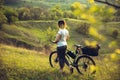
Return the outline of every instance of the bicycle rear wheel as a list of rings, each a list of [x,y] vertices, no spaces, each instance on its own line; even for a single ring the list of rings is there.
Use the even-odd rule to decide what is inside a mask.
[[[49,62],[51,67],[55,68],[59,68],[59,60],[57,56],[57,51],[55,51],[51,53],[49,57]]]
[[[78,57],[76,61],[77,67],[76,66],[77,71],[81,74],[89,74],[87,75],[91,74],[93,74],[97,71],[95,69],[95,65],[96,65],[94,61],[91,57],[84,55],[79,57]]]

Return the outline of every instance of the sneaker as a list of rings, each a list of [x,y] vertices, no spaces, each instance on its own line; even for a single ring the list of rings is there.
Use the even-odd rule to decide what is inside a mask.
[[[73,72],[73,68],[71,66],[70,71],[71,75]]]
[[[64,71],[60,69],[59,72],[60,73],[63,75],[66,73],[64,72],[62,72]]]

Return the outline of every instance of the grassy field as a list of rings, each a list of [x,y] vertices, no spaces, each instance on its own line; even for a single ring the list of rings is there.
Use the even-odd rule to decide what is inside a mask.
[[[66,65],[64,70],[65,74],[63,75],[56,69],[50,67],[48,59],[49,59],[49,54],[52,49],[53,51],[56,46],[50,43],[50,39],[54,38],[57,31],[57,20],[55,21],[50,20],[45,21],[41,20],[32,21],[34,20],[26,21],[18,21],[12,24],[3,24],[0,28],[0,80],[120,80],[120,70],[119,72],[120,66],[120,37],[120,22],[113,22],[99,23],[99,25],[96,25],[92,27],[92,32],[91,30],[92,36],[91,34],[83,34],[77,31],[81,28],[82,31],[88,22],[84,20],[69,19],[67,18],[65,19],[68,25],[67,29],[69,30],[70,34],[70,39],[68,42],[68,49],[74,50],[73,46],[74,44],[78,44],[85,45],[94,42],[100,43],[101,47],[98,57],[93,57],[97,65],[95,69],[97,70],[96,74],[92,75],[80,75],[74,68],[74,73],[70,74],[68,67]],[[70,5],[75,1],[73,0],[24,0],[20,0],[20,2],[13,4],[7,4],[7,6],[18,7],[30,6],[37,7],[41,7],[47,9],[60,4],[62,7],[62,9],[70,9]],[[87,1],[79,0],[75,0],[77,1],[81,1],[81,3],[90,5],[88,3],[84,3]],[[89,30],[84,30],[85,33],[87,32]]]
[[[112,58],[108,55],[101,55],[97,57],[94,58],[95,61],[97,65],[96,71],[97,70],[96,74],[92,75],[80,75],[74,68],[74,73],[72,74],[70,74],[67,66],[65,66],[65,70],[64,68],[65,73],[63,76],[57,69],[51,68],[49,64],[48,59],[49,56],[41,52],[37,52],[32,50],[27,50],[23,48],[18,48],[11,46],[0,44],[0,80],[118,80],[120,79],[119,74],[120,74],[119,69],[118,62],[111,59]]]
[[[80,44],[84,45],[85,41],[87,40],[91,42],[91,43],[96,40],[97,41],[101,44],[101,48],[98,57],[93,57],[95,61],[97,66],[96,69],[97,71],[95,75],[80,75],[74,68],[74,73],[72,74],[70,74],[67,66],[65,66],[65,69],[64,69],[66,73],[65,75],[61,75],[57,69],[51,68],[48,61],[49,55],[47,54],[45,54],[44,48],[46,45],[44,44],[47,44],[51,46],[53,51],[54,46],[49,43],[49,38],[52,36],[53,37],[57,29],[56,28],[57,21],[20,21],[10,25],[6,24],[3,25],[0,31],[0,39],[4,41],[5,40],[13,39],[16,40],[14,43],[10,41],[12,45],[13,43],[19,44],[17,43],[21,41],[21,42],[39,48],[37,49],[42,48],[42,50],[37,51],[33,49],[34,50],[28,50],[24,48],[18,48],[20,47],[24,47],[26,46],[22,46],[14,47],[14,45],[10,46],[11,45],[0,44],[0,80],[79,80],[118,80],[120,79],[119,74],[120,76],[119,67],[120,67],[119,62],[120,55],[115,53],[115,49],[119,49],[119,44],[120,36],[117,36],[117,38],[112,37],[112,34],[113,30],[119,29],[119,22],[115,23],[117,22],[108,23],[99,27],[98,26],[95,28],[99,29],[99,33],[105,36],[106,40],[101,40],[97,39],[92,36],[83,35],[77,32],[76,29],[81,26],[80,25],[84,23],[85,21],[70,19],[66,19],[66,21],[68,25],[68,29],[70,32],[70,40],[68,41],[69,47],[67,48],[72,49],[73,49],[73,44]],[[45,49],[48,50],[48,48]],[[46,36],[49,35],[51,36]],[[55,32],[54,30],[55,28]]]
[[[9,24],[4,24],[1,29],[0,32],[0,39],[14,45],[18,46],[22,46],[27,48],[32,49],[36,48],[37,50],[41,50],[47,45],[51,45],[49,40],[54,38],[57,31],[57,21],[42,21],[38,20],[40,21],[19,21],[14,24],[8,25]],[[104,39],[105,40],[99,39],[98,39],[95,37],[88,35],[84,35],[76,31],[81,25],[85,23],[86,25],[86,21],[81,20],[67,19],[66,20],[66,21],[68,25],[68,29],[70,33],[70,40],[68,42],[70,50],[72,46],[72,45],[76,44],[80,44],[85,45],[85,41],[91,41],[89,42],[96,41],[100,44],[101,44],[102,48],[101,49],[102,53],[109,53],[118,48],[119,48],[120,42],[119,44],[120,39],[119,32],[120,34],[119,27],[120,22],[111,22],[104,25],[96,26],[95,28],[97,29],[98,33],[97,35],[98,37],[102,35]],[[117,38],[114,38],[114,35],[112,34],[114,30],[117,30],[118,32]]]
[[[48,38],[48,37],[52,37],[50,36],[48,36],[48,35],[50,31],[52,35],[51,27],[52,28],[56,27],[55,26],[54,21],[30,21],[24,22],[24,21],[22,22],[17,22],[14,24],[10,24],[12,25],[5,24],[3,25],[1,30],[0,32],[1,34],[0,39],[2,39],[2,41],[6,41],[8,43],[12,45],[16,45],[17,47],[17,44],[25,47],[26,45],[26,49],[28,47],[29,49],[33,49],[37,48],[35,49],[40,50],[44,48],[44,46],[48,44],[49,43]],[[54,32],[56,31],[53,31],[53,35],[54,37]]]

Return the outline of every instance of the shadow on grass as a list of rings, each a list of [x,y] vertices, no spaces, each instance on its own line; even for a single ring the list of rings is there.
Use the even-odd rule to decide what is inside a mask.
[[[1,59],[1,55],[0,57],[0,80],[8,80],[7,76],[7,72],[5,68],[3,68],[3,63],[2,65],[3,61]]]
[[[93,79],[88,79],[81,76],[83,75],[77,74],[78,75],[74,74],[66,73],[62,74],[58,72],[60,71],[56,70],[47,70],[46,68],[46,72],[44,69],[44,71],[40,70],[34,70],[24,69],[13,67],[15,68],[5,67],[6,66],[0,68],[0,80],[79,80],[77,79],[81,80],[85,79],[83,80],[95,80]]]
[[[9,64],[5,64],[2,60],[1,55],[0,58],[0,80],[94,80],[93,76],[92,78],[81,75],[79,73],[75,73],[71,74],[68,72],[64,72],[66,73],[62,74],[57,70],[50,68],[46,67],[48,68],[45,69],[40,66],[40,68],[34,69],[36,68],[31,69],[27,69],[21,68],[14,64],[14,66],[10,66]]]

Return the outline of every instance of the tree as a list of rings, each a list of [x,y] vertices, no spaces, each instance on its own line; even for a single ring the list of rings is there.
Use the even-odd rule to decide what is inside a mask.
[[[4,0],[0,0],[1,4],[0,5],[0,29],[2,24],[7,22],[7,18],[4,14],[4,6],[2,5],[3,1]]]
[[[100,5],[95,3],[94,0],[89,0],[90,2],[89,1],[89,6],[84,5],[78,2],[73,3],[71,6],[72,6],[72,10],[75,15],[80,19],[82,19],[87,20],[90,24],[89,31],[88,29],[88,34],[94,37],[99,40],[105,40],[105,37],[100,34],[99,33],[97,29],[96,30],[96,26],[101,26],[98,24],[104,23],[104,22],[112,20],[114,16],[115,10],[113,7],[109,7],[105,5]]]
[[[71,7],[72,12],[79,18],[80,16],[80,19],[85,19],[89,21],[89,22],[93,24],[97,23],[101,21],[105,21],[108,20],[108,21],[112,19],[113,17],[114,12],[115,14],[115,9],[111,7],[107,7],[104,5],[97,5],[96,3],[92,2],[91,1],[89,7],[87,7],[87,6],[82,4],[78,2],[76,2],[72,4]]]
[[[115,8],[116,10],[115,16],[114,20],[117,21],[119,21],[120,19],[120,0],[94,0],[94,1],[105,4],[109,6],[111,6]]]
[[[0,28],[3,23],[7,22],[7,18],[6,17],[3,13],[4,12],[0,11]]]
[[[52,18],[56,19],[64,17],[63,16],[63,12],[60,7],[61,6],[57,5],[53,7],[50,11]]]
[[[39,18],[40,20],[40,15],[42,10],[39,8],[32,8],[31,6],[30,11],[30,12],[32,19],[38,20]],[[39,14],[38,15],[38,13],[39,13]]]
[[[64,11],[63,15],[65,19],[66,18],[76,18],[73,13],[72,11]]]
[[[100,3],[106,4],[115,8],[120,8],[120,0],[93,0]]]
[[[41,8],[37,8],[31,7],[30,10],[30,12],[32,16],[31,15],[32,19],[38,20],[39,19],[46,19],[48,17],[47,14],[47,10],[44,9],[40,7]],[[38,15],[38,13],[39,13],[39,14]],[[46,16],[47,16],[47,17],[46,18]]]
[[[23,8],[18,9],[18,18],[21,20],[28,20],[33,19],[31,17],[31,13],[29,8],[25,7],[21,7]]]
[[[12,23],[18,20],[18,14],[16,10],[12,8],[8,7],[6,7],[4,11],[4,15],[7,17],[7,21],[8,23]]]

